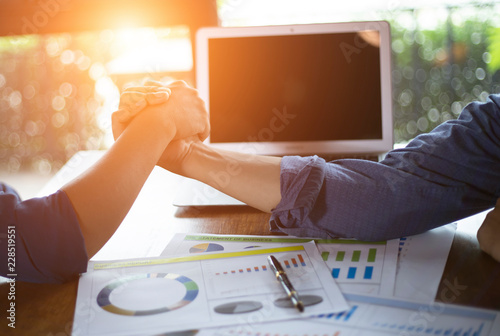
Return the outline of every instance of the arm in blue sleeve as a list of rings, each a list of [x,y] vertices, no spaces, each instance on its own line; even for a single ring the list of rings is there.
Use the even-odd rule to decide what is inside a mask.
[[[270,229],[298,236],[331,237],[352,237],[365,240],[383,240],[420,233],[493,207],[500,193],[500,96],[492,95],[486,103],[472,103],[467,106],[458,119],[444,123],[431,132],[417,137],[406,148],[391,151],[381,163],[359,160],[340,160],[329,163],[316,157],[303,158],[286,156],[282,161],[281,172],[281,188],[282,200],[272,212]]]
[[[63,191],[59,191],[49,196],[22,201],[17,193],[7,185],[0,183],[0,275],[5,276],[12,273],[17,274],[16,280],[42,283],[43,282],[59,283],[67,281],[86,271],[88,261],[84,241],[77,218],[69,199]],[[7,250],[8,246],[7,229],[12,226],[15,230],[15,273],[8,269]]]

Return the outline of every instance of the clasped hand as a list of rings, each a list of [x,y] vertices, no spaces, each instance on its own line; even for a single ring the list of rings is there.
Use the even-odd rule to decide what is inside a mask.
[[[158,82],[149,81],[142,87],[135,87],[127,88],[122,94],[120,98],[119,110],[112,114],[112,125],[113,135],[116,140],[128,126],[132,123],[137,116],[147,114],[153,117],[151,122],[164,123],[166,132],[171,132],[172,141],[165,150],[157,165],[177,173],[181,173],[181,166],[193,143],[203,141],[208,137],[210,130],[208,115],[204,102],[199,96],[197,90],[190,88],[184,81],[178,81],[165,85]]]

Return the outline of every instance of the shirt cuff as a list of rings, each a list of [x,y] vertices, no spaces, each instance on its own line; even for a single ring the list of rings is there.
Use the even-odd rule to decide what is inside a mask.
[[[326,231],[317,228],[304,225],[309,214],[314,207],[319,193],[322,187],[326,172],[326,161],[318,156],[305,157],[291,156],[281,159],[280,187],[281,195],[281,201],[272,212],[270,220],[270,230],[273,232],[280,232],[295,236],[325,237]]]

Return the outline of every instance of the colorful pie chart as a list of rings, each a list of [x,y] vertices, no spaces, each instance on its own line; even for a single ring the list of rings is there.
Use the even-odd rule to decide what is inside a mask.
[[[194,246],[190,248],[189,252],[192,253],[199,253],[208,252],[223,251],[224,249],[225,248],[221,245],[213,243],[203,243]]]
[[[146,273],[142,274],[136,274],[124,277],[112,282],[104,287],[99,293],[97,297],[97,304],[103,309],[113,314],[132,316],[137,316],[152,315],[167,312],[181,308],[192,302],[198,296],[199,289],[196,283],[189,278],[181,275],[170,273]],[[133,310],[117,306],[111,302],[110,297],[113,291],[118,288],[132,282],[150,278],[154,278],[172,280],[176,281],[183,285],[186,290],[184,297],[178,302],[157,308],[153,309]]]

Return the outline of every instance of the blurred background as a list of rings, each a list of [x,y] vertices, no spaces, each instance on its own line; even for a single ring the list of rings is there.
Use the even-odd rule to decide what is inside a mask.
[[[117,108],[120,91],[128,86],[141,84],[145,77],[159,80],[182,79],[194,86],[193,37],[197,27],[206,25],[239,26],[336,22],[362,20],[388,20],[392,28],[393,71],[394,137],[396,143],[403,143],[447,120],[456,118],[466,104],[476,100],[485,101],[490,93],[500,93],[500,5],[499,1],[437,0],[408,1],[404,0],[363,0],[351,1],[311,0],[175,0],[122,1],[120,7],[132,9],[148,5],[149,12],[128,11],[128,16],[116,8],[106,8],[107,0],[88,0],[86,8],[80,9],[77,0],[41,0],[37,2],[17,0],[16,4],[6,8],[5,1],[0,3],[3,31],[0,37],[0,178],[17,187],[23,183],[36,189],[62,167],[64,163],[78,151],[107,149],[112,143],[110,115]],[[81,13],[87,9],[90,16],[77,16],[66,32],[62,21],[71,11]],[[16,28],[9,32],[6,19],[13,17]],[[24,15],[22,4],[31,7]],[[57,22],[57,29],[51,28],[53,22]]]

